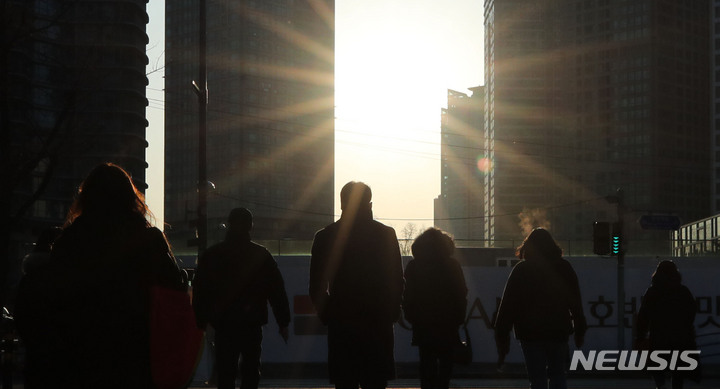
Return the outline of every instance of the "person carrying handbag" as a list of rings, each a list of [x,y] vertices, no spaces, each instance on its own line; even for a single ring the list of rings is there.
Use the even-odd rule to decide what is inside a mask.
[[[150,211],[128,173],[117,165],[106,163],[95,167],[83,182],[69,211],[63,231],[53,244],[49,261],[22,279],[15,313],[19,331],[27,347],[27,366],[25,374],[25,388],[156,388],[152,373],[150,349],[150,288],[156,286],[183,292],[186,287],[186,282],[162,232],[149,224]]]
[[[448,388],[456,351],[461,342],[458,334],[459,328],[465,321],[468,290],[461,266],[452,256],[455,247],[452,238],[446,233],[436,228],[430,228],[417,237],[412,246],[413,259],[407,265],[405,269],[406,286],[403,298],[404,317],[412,325],[413,331],[412,344],[419,347],[421,389]]]

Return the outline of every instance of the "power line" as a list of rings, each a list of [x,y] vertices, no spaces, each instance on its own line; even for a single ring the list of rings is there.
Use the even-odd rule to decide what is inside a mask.
[[[252,200],[248,200],[229,195],[223,194],[217,191],[213,191],[212,195],[236,201],[242,204],[252,204],[256,206],[269,208],[278,210],[318,216],[331,217],[338,217],[341,215],[309,211],[277,206]],[[512,213],[495,215],[495,214],[490,215],[444,218],[410,218],[388,217],[377,217],[376,220],[382,220],[389,221],[393,220],[402,221],[447,221],[484,219],[494,217],[504,217],[517,215],[517,211]],[[551,206],[534,208],[538,210],[544,211],[584,204],[600,200],[605,200],[605,196],[600,196],[579,201]]]
[[[584,158],[585,162],[603,165],[615,165],[619,168],[632,167],[650,167],[656,169],[670,169],[696,171],[713,170],[709,164],[699,167],[695,166],[662,164],[632,161],[610,160],[595,158]],[[257,120],[258,122],[281,123],[304,127],[313,127],[310,125],[294,121],[274,119],[257,115],[213,109],[209,109],[210,112]],[[441,143],[375,134],[371,135],[365,133],[335,128],[335,132],[345,133],[380,138],[422,143],[435,146],[441,146]],[[523,152],[515,155],[519,157],[536,157],[542,159],[547,159],[576,162],[583,160],[576,156],[572,156]],[[393,148],[389,146],[384,146],[389,151],[395,151],[416,157],[439,161],[445,160],[439,154],[410,150]],[[495,138],[493,142],[500,143],[524,144],[536,146],[559,146],[554,144],[517,140]],[[378,150],[377,144],[368,144],[334,139],[335,142]],[[586,166],[574,164],[565,166],[585,172],[607,172],[606,169],[599,168],[591,169]],[[290,133],[297,137],[310,137],[325,141],[326,139],[310,134],[299,134],[292,131],[275,128],[268,128],[272,131]],[[491,149],[469,146],[451,146],[452,147],[487,152],[496,152],[495,148]],[[476,158],[469,158],[453,156],[445,159],[474,162]],[[596,152],[607,151],[604,149],[577,149],[571,146],[563,146],[572,149]],[[631,157],[636,159],[648,157],[638,154]]]
[[[594,148],[557,144],[556,142],[550,143],[535,142],[519,139],[514,139],[492,138],[494,142],[503,142],[517,144],[523,144],[539,146],[547,146],[593,152],[601,152],[606,149],[596,147]],[[363,136],[372,136],[409,142],[424,143],[434,145],[438,145],[441,143],[421,140],[412,138],[396,137],[386,135],[370,134],[362,132],[340,129],[336,129],[337,132],[341,132],[355,134]],[[436,130],[427,130],[418,127],[408,129],[414,132],[423,132],[434,135],[462,135],[455,132],[444,132]],[[486,147],[479,147],[463,145],[449,145],[454,148],[467,149],[481,151],[486,151]],[[337,117],[334,119],[344,122],[360,124],[368,124],[366,122],[345,118]],[[243,102],[243,106],[251,107],[259,109],[267,109],[267,107],[262,105]],[[276,107],[271,109],[274,112],[288,112],[294,114],[298,113],[287,109]],[[236,103],[231,101],[222,99],[215,99],[215,101],[219,101],[224,104],[230,105]],[[475,138],[479,141],[486,142],[491,138],[484,136]],[[225,113],[242,116],[247,114],[235,112],[227,112]],[[182,92],[173,92],[165,90],[166,93],[183,94]],[[152,99],[160,102],[165,103],[165,99]],[[644,157],[641,154],[637,157]]]

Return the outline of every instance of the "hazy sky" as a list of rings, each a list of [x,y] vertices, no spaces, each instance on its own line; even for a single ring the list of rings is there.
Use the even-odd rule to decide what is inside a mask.
[[[469,93],[467,88],[483,84],[483,8],[481,0],[455,0],[448,2],[433,0],[336,0],[336,70],[335,75],[336,121],[335,178],[336,194],[348,180],[361,180],[372,186],[375,217],[400,229],[409,221],[421,226],[432,226],[433,200],[440,192],[440,111],[447,103],[447,88]],[[160,220],[162,215],[163,127],[163,75],[161,70],[150,75],[148,118],[149,163],[148,180],[150,187],[147,194],[150,207]],[[164,0],[151,0],[148,6],[150,43],[148,47],[149,71],[162,67],[164,43]],[[336,215],[340,214],[339,201],[336,201]]]

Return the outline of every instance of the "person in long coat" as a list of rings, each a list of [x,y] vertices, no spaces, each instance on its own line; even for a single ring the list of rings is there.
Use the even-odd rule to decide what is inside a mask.
[[[681,275],[675,263],[671,261],[661,261],[652,276],[651,285],[644,294],[637,317],[635,347],[640,349],[681,351],[690,350],[696,350],[695,331],[694,324],[696,312],[696,305],[694,297],[688,288],[681,283]],[[682,389],[687,372],[683,371],[671,371],[671,384],[673,389]],[[664,388],[666,377],[666,371],[653,371],[653,377],[658,388]]]
[[[186,289],[186,278],[173,256],[163,233],[148,222],[149,211],[142,195],[135,187],[130,177],[121,167],[111,164],[102,164],[93,169],[81,185],[75,201],[70,209],[64,229],[53,245],[49,261],[35,269],[22,280],[15,314],[20,335],[27,346],[26,388],[153,388],[150,364],[150,323],[149,289],[154,285],[180,290]]]
[[[408,263],[405,269],[405,289],[403,301],[403,309],[405,318],[412,326],[413,335],[412,344],[419,347],[421,389],[448,389],[453,365],[453,349],[460,341],[458,334],[460,325],[464,323],[467,303],[467,289],[462,269],[458,261],[452,257],[455,246],[451,236],[436,228],[430,228],[417,237],[411,247],[414,259]]]
[[[372,219],[371,189],[365,183],[351,182],[344,186],[341,192],[342,215],[338,221],[317,232],[313,243],[310,272],[309,293],[320,319],[328,326],[328,360],[330,379],[336,388],[371,389],[386,387],[387,381],[395,377],[394,358],[394,324],[400,317],[404,281],[401,256],[395,230]]]
[[[582,306],[579,283],[577,276],[570,263],[562,258],[562,251],[547,230],[537,227],[526,238],[523,243],[517,250],[516,254],[522,261],[515,265],[507,281],[495,323],[495,336],[499,356],[502,358],[509,352],[510,332],[514,327],[515,335],[520,341],[530,382],[531,389],[544,389],[550,387],[560,389],[567,387],[565,371],[568,355],[568,338],[573,333],[577,348],[582,347],[587,326]]]

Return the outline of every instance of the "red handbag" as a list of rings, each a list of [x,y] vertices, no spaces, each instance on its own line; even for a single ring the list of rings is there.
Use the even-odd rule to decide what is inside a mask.
[[[150,344],[151,366],[153,383],[160,389],[173,389],[186,388],[192,379],[202,354],[204,332],[197,327],[189,294],[185,292],[157,286],[153,286],[150,290]]]

